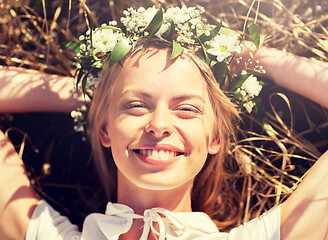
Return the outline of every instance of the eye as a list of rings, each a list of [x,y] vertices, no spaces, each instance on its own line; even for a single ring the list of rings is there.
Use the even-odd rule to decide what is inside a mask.
[[[197,113],[200,112],[197,108],[189,106],[184,106],[177,109],[180,111],[193,112]]]
[[[202,110],[199,108],[195,106],[187,104],[183,105],[181,105],[176,108],[176,112],[179,117],[184,118],[192,118],[197,116],[201,114],[202,114]]]
[[[123,105],[122,110],[127,112],[128,114],[135,115],[139,116],[149,112],[149,108],[150,109],[145,103],[141,102],[130,102],[128,103]]]
[[[125,110],[135,108],[142,108],[146,107],[146,105],[140,102],[133,102],[131,103],[125,104],[122,109]]]

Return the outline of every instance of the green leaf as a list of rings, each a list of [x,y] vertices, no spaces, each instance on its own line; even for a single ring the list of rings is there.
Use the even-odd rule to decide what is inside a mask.
[[[73,52],[78,53],[80,50],[81,43],[74,41],[66,41],[64,42],[66,47],[73,51]]]
[[[170,55],[169,60],[172,60],[176,58],[182,53],[184,48],[182,47],[180,43],[174,40],[173,41],[173,50],[171,56]]]
[[[121,32],[123,33],[122,29],[118,28],[119,27],[109,26],[102,26],[104,27],[100,27],[99,30],[106,29],[111,29],[116,31]]]
[[[159,30],[161,27],[163,20],[163,10],[161,6],[159,6],[159,8],[157,12],[152,20],[149,25],[148,25],[144,31],[146,32],[150,32],[144,44],[143,45],[142,50],[142,54],[152,38]]]
[[[203,50],[203,51],[207,64],[210,65],[211,60],[209,56],[208,57],[207,49],[204,45],[202,41],[197,37],[196,38],[197,40],[200,44]]]
[[[170,19],[170,28],[168,32],[163,36],[165,39],[171,39],[171,38],[175,32],[175,25],[172,19]]]
[[[78,86],[83,76],[84,72],[81,68],[80,70],[79,68],[78,73],[76,84],[76,89],[78,89]]]
[[[221,88],[224,85],[226,77],[229,73],[229,71],[228,64],[224,62],[217,62],[213,67],[213,73],[215,77],[217,82],[220,86]]]
[[[85,87],[86,89],[86,84],[88,77],[89,73],[87,73],[83,76],[82,81],[82,90],[83,94],[86,94]]]
[[[116,63],[118,62],[128,54],[132,46],[129,41],[129,40],[125,38],[120,40],[119,40],[116,44],[112,52],[111,53],[110,58],[108,63],[110,68]]]
[[[213,29],[210,31],[210,35],[208,37],[204,32],[200,37],[199,35],[199,40],[203,43],[207,42],[205,41],[209,41],[211,40],[216,36],[217,36],[222,26],[222,19],[219,24]]]
[[[213,60],[212,60],[209,65],[210,68],[214,67],[218,62],[219,61]]]
[[[150,23],[149,24],[145,29],[144,31],[147,32],[151,33],[152,32],[157,28],[160,23],[162,23],[163,19],[163,10],[160,4],[159,7],[159,8],[157,12],[154,16]],[[159,29],[155,32],[156,33]]]
[[[161,26],[162,22],[160,22],[153,30],[148,36],[144,44],[143,43],[142,51],[142,55],[144,51],[155,34],[157,33]]]
[[[245,82],[248,77],[252,75],[252,73],[246,73],[248,74],[243,74],[236,76],[238,77],[233,78],[231,85],[231,86],[230,90],[233,91],[237,90],[237,88],[238,88]]]
[[[260,43],[260,34],[259,29],[257,25],[258,24],[253,23],[249,23],[247,27],[250,35],[253,41],[257,48],[259,47]]]
[[[93,96],[88,92],[85,92],[85,93],[89,98],[92,102],[93,99]],[[89,103],[85,101],[86,106],[87,104],[88,109],[90,109],[90,107]]]

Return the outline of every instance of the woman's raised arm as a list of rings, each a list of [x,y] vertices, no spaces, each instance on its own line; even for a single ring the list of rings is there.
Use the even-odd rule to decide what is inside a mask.
[[[328,239],[328,151],[321,156],[307,174],[304,180],[293,194],[283,203],[281,211],[281,240],[286,240]],[[279,85],[310,99],[328,109],[328,63],[309,59],[304,57],[297,56],[293,54],[281,51],[273,48],[261,47],[254,55],[252,62],[256,65],[257,59],[259,63],[267,71],[265,76],[269,78]],[[248,58],[249,51],[246,46],[242,54],[244,60]],[[236,65],[237,71],[240,66]]]
[[[328,151],[321,156],[307,174],[304,180],[293,194],[283,203],[281,213],[281,240],[300,240],[317,239],[319,240],[328,239],[328,161]]]
[[[29,112],[43,111],[62,112],[69,112],[82,104],[84,100],[74,98],[72,92],[73,78],[43,73],[38,71],[15,67],[10,67],[0,66],[0,113]],[[24,239],[29,222],[35,207],[38,203],[39,197],[33,189],[26,174],[23,162],[6,136],[0,130],[0,177],[1,175],[0,186],[1,191],[0,198],[0,239]]]
[[[0,177],[1,175],[0,186],[1,191],[0,198],[0,239],[24,239],[29,222],[35,207],[37,205],[39,198],[31,186],[26,174],[23,162],[6,136],[0,130]]]
[[[34,70],[24,68],[0,66],[0,113],[29,112],[37,112],[41,111],[56,112],[70,112],[83,104],[82,96],[75,100],[72,93],[73,85],[73,80],[71,77],[67,77],[44,73]]]
[[[281,213],[281,240],[324,239],[328,239],[328,151],[321,156],[307,174],[304,180],[293,194],[283,203]],[[279,85],[310,99],[328,109],[328,63],[309,59],[271,48],[262,47],[256,53],[254,57],[265,68],[268,77]]]

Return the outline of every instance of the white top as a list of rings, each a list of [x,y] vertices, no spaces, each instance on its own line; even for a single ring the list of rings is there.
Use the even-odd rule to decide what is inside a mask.
[[[184,212],[174,213],[162,208],[154,208],[145,210],[143,216],[134,213],[133,209],[125,205],[119,204],[108,203],[105,214],[94,213],[87,216],[84,222],[82,233],[78,231],[77,227],[69,222],[67,218],[62,216],[56,211],[45,201],[41,200],[35,209],[29,224],[25,240],[117,240],[121,234],[128,232],[134,219],[144,219],[144,225],[143,230],[140,240],[147,240],[150,231],[159,237],[159,240],[246,240],[280,240],[280,205],[245,224],[233,229],[228,233],[220,232],[212,220],[205,213],[197,212]],[[158,232],[153,226],[154,222],[159,225]]]

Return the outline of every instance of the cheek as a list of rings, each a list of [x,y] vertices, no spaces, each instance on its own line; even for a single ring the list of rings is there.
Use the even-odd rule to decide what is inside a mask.
[[[112,144],[112,148],[115,152],[114,148],[126,149],[131,142],[136,141],[142,134],[143,130],[143,126],[140,119],[129,117],[119,117],[117,118],[112,120],[108,126],[108,130],[111,140]]]
[[[208,145],[209,141],[208,126],[206,126],[206,121],[205,123],[203,119],[197,119],[195,120],[185,121],[179,124],[177,128],[177,130],[181,136],[183,140],[188,147],[193,153],[197,154],[197,159],[193,160],[198,163],[198,161],[202,162],[202,159],[206,158],[208,153],[207,150]]]
[[[117,134],[121,134],[123,136],[133,136],[137,133],[143,131],[145,124],[145,120],[141,117],[135,118],[137,117],[125,117],[123,118],[117,118],[114,122],[114,130]]]

